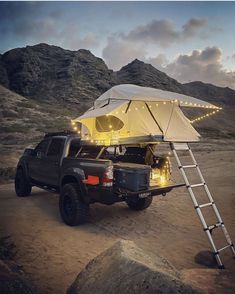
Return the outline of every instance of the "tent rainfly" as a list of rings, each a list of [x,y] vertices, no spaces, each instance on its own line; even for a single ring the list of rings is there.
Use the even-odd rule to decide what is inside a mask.
[[[94,106],[87,111],[81,116],[71,121],[76,130],[77,123],[81,123],[81,134],[82,140],[90,140],[99,145],[111,145],[154,142],[164,141],[167,142],[192,142],[199,141],[200,135],[193,127],[190,120],[183,114],[181,107],[195,107],[212,109],[213,113],[221,109],[212,104],[198,99],[181,94],[147,87],[143,87],[130,84],[122,84],[111,88],[103,94],[95,101]]]

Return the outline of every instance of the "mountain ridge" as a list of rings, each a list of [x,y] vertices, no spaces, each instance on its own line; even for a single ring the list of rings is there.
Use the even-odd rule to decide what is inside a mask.
[[[221,105],[235,105],[235,90],[227,87],[224,88],[198,81],[183,84],[179,82],[153,66],[140,60],[136,59],[124,66],[118,71],[114,71],[108,68],[102,58],[97,57],[88,50],[82,49],[75,51],[44,43],[35,45],[12,49],[0,55],[0,84],[9,89],[25,97],[50,103],[65,103],[76,104],[79,109],[84,110],[90,107],[95,99],[104,92],[115,85],[123,83],[129,83],[171,91],[188,95]]]

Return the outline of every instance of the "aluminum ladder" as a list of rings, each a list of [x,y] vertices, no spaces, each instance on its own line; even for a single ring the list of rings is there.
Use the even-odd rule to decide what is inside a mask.
[[[207,185],[199,167],[192,151],[187,143],[175,143],[173,142],[169,144],[174,155],[179,169],[180,169],[188,191],[192,200],[194,207],[197,213],[202,224],[204,230],[209,240],[211,246],[219,268],[224,270],[224,266],[220,256],[220,252],[230,247],[234,259],[235,257],[235,251],[233,243],[226,228],[219,212]],[[221,227],[223,233],[227,244],[223,247],[218,249],[217,248],[213,239],[212,234],[212,230]],[[212,207],[218,223],[211,225],[207,225],[205,218],[201,209],[205,207]],[[186,169],[191,169],[189,168],[194,168],[198,173],[201,183],[195,184],[190,184],[186,173]],[[194,190],[197,187],[203,187],[209,200],[208,203],[199,204],[196,196]],[[182,165],[177,151],[188,151],[191,158],[193,164],[189,165]]]

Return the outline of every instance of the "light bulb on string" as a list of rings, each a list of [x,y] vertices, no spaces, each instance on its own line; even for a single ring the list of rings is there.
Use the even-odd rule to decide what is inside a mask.
[[[215,111],[213,111],[202,116],[196,118],[192,120],[190,120],[190,123],[192,123],[203,120],[204,119],[217,113],[219,110],[218,109]]]

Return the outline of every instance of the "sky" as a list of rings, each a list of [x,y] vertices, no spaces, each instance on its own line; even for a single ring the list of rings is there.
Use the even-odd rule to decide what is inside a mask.
[[[0,2],[0,53],[2,54],[10,49],[43,43],[60,46],[69,50],[88,49],[95,55],[102,58],[110,69],[118,70],[136,58],[150,64],[181,82],[188,82],[198,80],[224,87],[228,86],[235,89],[235,40],[234,36],[235,22],[235,2],[145,2]]]

